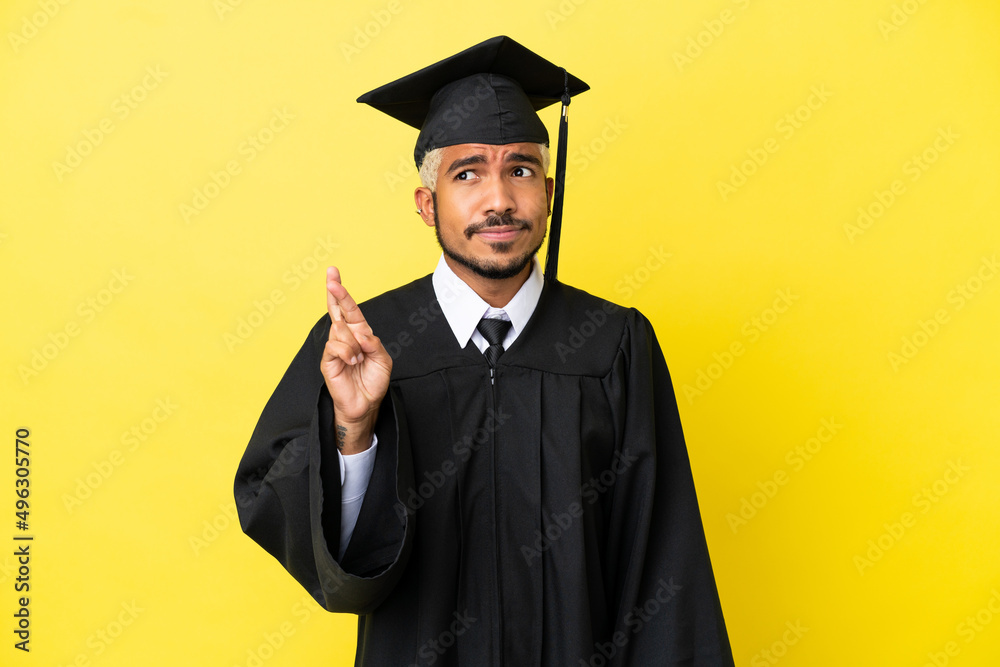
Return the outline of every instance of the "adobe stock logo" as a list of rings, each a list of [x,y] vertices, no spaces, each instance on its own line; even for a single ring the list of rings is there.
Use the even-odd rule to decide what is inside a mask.
[[[843,228],[848,240],[853,244],[857,238],[865,233],[883,217],[894,204],[908,191],[907,186],[903,179],[898,178],[893,180],[885,190],[873,189],[872,198],[865,205],[857,207],[857,216],[854,223],[845,223]],[[902,164],[901,170],[911,183],[917,182],[940,158],[944,153],[950,149],[961,135],[956,134],[950,126],[938,128],[937,135],[921,152],[914,154]]]
[[[354,30],[352,43],[340,42],[340,49],[345,61],[349,63],[365,49],[387,28],[392,21],[402,10],[402,6],[398,0],[390,0],[384,8],[370,11],[372,20],[367,21],[363,26],[357,25]]]
[[[408,513],[415,513],[443,487],[449,479],[460,472],[461,467],[456,461],[467,462],[471,456],[490,440],[491,435],[495,433],[510,419],[512,415],[487,409],[487,415],[483,425],[454,442],[452,446],[452,457],[445,458],[437,469],[423,471],[424,479],[409,489],[405,502],[396,502],[394,508],[401,523],[405,522]]]
[[[121,448],[112,449],[107,457],[91,463],[93,470],[75,478],[76,485],[71,493],[64,493],[61,499],[68,513],[71,514],[96,492],[134,452],[156,432],[174,413],[180,407],[168,396],[155,399],[155,406],[146,417],[131,426],[129,430],[123,432],[120,437]]]
[[[244,0],[213,0],[213,7],[220,21],[224,20],[227,14],[232,13],[238,7],[242,5]]]
[[[320,610],[315,600],[309,595],[305,595],[291,607],[291,612],[297,621],[298,625],[289,620],[284,621],[271,631],[266,631],[258,635],[251,646],[247,648],[245,654],[246,658],[240,663],[233,663],[238,667],[242,665],[246,667],[260,667],[276,655],[296,633],[300,629]]]
[[[630,126],[622,120],[617,114],[614,118],[606,117],[604,125],[599,133],[592,137],[588,142],[579,144],[578,148],[569,151],[567,161],[569,166],[565,181],[566,186],[573,186],[575,175],[583,173],[609,149],[611,145],[615,143]]]
[[[133,625],[145,608],[139,607],[135,599],[130,602],[123,602],[119,605],[121,610],[116,612],[113,618],[108,622],[88,635],[85,641],[86,650],[80,651],[67,666],[92,665],[91,660],[100,656],[113,646],[128,628]]]
[[[624,474],[639,459],[626,450],[615,453],[611,466],[581,485],[580,490],[580,501],[573,501],[560,512],[551,512],[549,517],[543,517],[543,530],[534,529],[535,539],[533,543],[521,545],[520,551],[527,565],[531,565],[533,559],[541,557],[543,553],[549,550],[567,533],[573,530],[577,519],[582,519],[585,515],[585,507],[598,502],[603,494],[613,487],[620,476]]]
[[[717,189],[724,203],[741,188],[781,149],[782,145],[777,137],[772,136],[764,140],[759,147],[752,147],[746,150],[747,159],[737,162],[731,163],[729,179],[716,181]],[[804,102],[778,120],[773,129],[786,141],[790,140],[828,101],[833,96],[824,83],[810,87],[810,94]]]
[[[939,335],[944,327],[952,321],[952,315],[959,312],[984,289],[987,283],[993,279],[1000,271],[1000,263],[995,252],[991,257],[982,257],[980,264],[972,275],[957,284],[946,295],[946,302],[952,306],[950,313],[948,308],[938,308],[929,319],[918,319],[917,328],[907,335],[901,336],[901,345],[898,350],[890,350],[887,354],[888,361],[893,371],[898,373],[901,367],[911,362],[935,337]]]
[[[108,115],[97,122],[95,128],[85,128],[81,130],[82,138],[66,146],[64,162],[53,161],[52,166],[58,183],[62,183],[66,177],[83,164],[84,159],[93,153],[118,126],[112,116]],[[141,81],[111,102],[110,109],[119,123],[128,118],[167,77],[169,73],[162,70],[160,64],[153,67],[146,67],[144,76]]]
[[[62,5],[68,4],[70,0],[40,0],[36,3],[40,10],[33,13],[30,17],[24,16],[21,23],[21,28],[18,33],[8,32],[8,40],[14,53],[18,53],[19,49],[32,39],[61,11]]]
[[[273,288],[265,298],[253,300],[253,309],[238,317],[236,325],[232,330],[224,333],[222,338],[229,352],[233,353],[273,316],[280,306],[286,303],[288,295],[307,282],[310,275],[316,272],[330,260],[334,250],[340,247],[338,243],[332,242],[332,234],[325,237],[317,237],[315,245],[310,253],[294,263],[282,274],[282,282],[290,286],[288,292],[278,288]]]
[[[209,178],[205,180],[201,186],[194,188],[192,199],[179,204],[179,213],[184,222],[190,224],[193,218],[198,216],[231,185],[235,177],[243,173],[243,169],[264,152],[296,116],[284,107],[280,110],[275,107],[268,121],[255,132],[247,135],[237,148],[237,154],[242,159],[229,159],[222,169],[209,171]]]
[[[864,576],[866,570],[885,557],[886,553],[901,541],[905,535],[917,525],[920,516],[910,511],[903,511],[897,521],[883,523],[884,532],[866,543],[866,552],[853,556],[853,562],[860,576]],[[911,505],[923,515],[931,511],[971,469],[959,459],[947,461],[948,467],[940,478],[936,479],[932,484],[922,487],[911,499]]]
[[[470,614],[467,609],[460,613],[457,611],[453,612],[453,620],[448,627],[435,637],[427,640],[417,649],[417,654],[420,659],[421,663],[412,663],[409,667],[417,667],[424,664],[433,665],[438,659],[446,654],[456,643],[458,638],[476,623],[478,619]]]
[[[991,596],[983,606],[974,614],[967,615],[964,620],[958,623],[954,632],[967,645],[972,643],[980,633],[984,631],[995,618],[1000,615],[1000,591],[992,587]],[[928,660],[922,667],[945,667],[950,664],[951,659],[959,655],[962,647],[957,640],[948,640],[940,651],[927,652]]]
[[[743,324],[741,331],[746,343],[741,340],[735,340],[720,352],[713,352],[712,356],[713,360],[706,367],[697,369],[695,383],[684,383],[682,390],[689,404],[693,404],[695,400],[703,395],[735,364],[736,359],[744,355],[751,345],[761,339],[763,333],[771,329],[781,316],[789,310],[794,303],[800,299],[800,295],[793,293],[790,288],[776,290],[776,296],[771,306],[766,308],[757,316],[752,317]]]
[[[769,667],[778,663],[784,656],[788,654],[789,648],[797,644],[809,629],[803,626],[799,619],[794,622],[786,621],[785,625],[786,629],[783,633],[781,639],[774,641],[771,646],[756,653],[751,659],[751,667]]]
[[[29,364],[20,364],[17,369],[22,382],[26,385],[48,367],[70,344],[73,338],[81,334],[83,326],[92,322],[117,298],[135,278],[124,268],[112,270],[111,279],[95,294],[80,302],[75,311],[81,320],[71,319],[59,330],[48,333],[47,341],[39,347],[31,350]]]
[[[577,10],[581,6],[589,0],[561,0],[556,8],[559,11],[546,10],[545,16],[549,23],[551,29],[555,30],[558,26],[558,24],[567,21]]]
[[[727,513],[726,520],[734,535],[751,520],[756,517],[792,478],[796,472],[800,471],[821,452],[826,444],[830,443],[845,426],[832,417],[822,419],[813,437],[808,438],[805,442],[789,449],[785,454],[784,461],[792,470],[791,474],[783,468],[777,469],[762,481],[758,480],[756,484],[757,490],[740,498],[739,508],[734,512]]]
[[[598,642],[594,644],[595,651],[586,659],[580,657],[579,662],[580,667],[605,667],[610,664],[621,649],[625,648],[634,636],[641,632],[654,617],[683,590],[683,586],[675,582],[673,577],[669,577],[669,582],[661,578],[657,581],[657,588],[653,595],[640,604],[635,605],[623,618],[625,630],[619,630],[614,633],[607,642]]]
[[[732,25],[737,20],[738,16],[732,9],[726,8],[719,13],[717,18],[702,21],[703,30],[694,35],[689,35],[683,52],[677,51],[673,52],[673,59],[679,72],[683,73],[685,67],[689,66],[720,38],[728,25]],[[742,10],[746,10],[750,5],[750,0],[732,0]]]
[[[928,0],[904,0],[901,4],[893,4],[888,21],[884,19],[879,19],[877,26],[885,41],[888,41],[891,34],[900,30],[919,10]]]
[[[238,511],[234,502],[227,502],[218,504],[219,511],[209,519],[203,520],[201,532],[190,536],[188,542],[195,555],[199,556],[204,549],[214,542],[233,525],[239,525]]]

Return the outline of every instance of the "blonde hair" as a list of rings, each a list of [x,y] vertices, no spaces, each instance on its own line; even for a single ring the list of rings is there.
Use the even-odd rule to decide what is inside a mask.
[[[441,162],[444,147],[434,149],[426,153],[419,170],[419,175],[422,185],[434,192],[436,191],[437,177]],[[542,143],[537,144],[541,156],[543,173],[547,174],[550,166],[550,156],[549,147]]]

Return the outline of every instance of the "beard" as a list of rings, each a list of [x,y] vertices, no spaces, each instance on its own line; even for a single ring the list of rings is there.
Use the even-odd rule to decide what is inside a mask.
[[[434,200],[435,232],[439,245],[446,256],[483,278],[491,280],[506,280],[521,273],[540,249],[544,241],[545,235],[534,248],[527,252],[516,256],[494,259],[481,259],[465,256],[447,245],[441,235],[435,194],[431,194]],[[532,227],[531,221],[506,214],[502,216],[493,215],[480,222],[469,225],[464,231],[466,238],[470,240],[474,233],[490,227],[509,226],[521,227],[530,231]],[[513,241],[489,243],[491,249],[500,256],[508,253],[513,246]]]

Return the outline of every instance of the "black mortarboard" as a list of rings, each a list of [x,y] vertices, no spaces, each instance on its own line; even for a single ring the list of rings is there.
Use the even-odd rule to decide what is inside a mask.
[[[571,96],[590,89],[587,84],[506,36],[499,36],[487,40],[454,55],[364,94],[358,100],[420,130],[414,153],[415,163],[420,166],[426,153],[435,148],[467,143],[502,144],[522,142],[548,143],[548,133],[536,112],[558,101],[562,102],[555,177],[556,184],[545,277],[555,279],[561,221],[566,151],[567,116],[566,112]]]

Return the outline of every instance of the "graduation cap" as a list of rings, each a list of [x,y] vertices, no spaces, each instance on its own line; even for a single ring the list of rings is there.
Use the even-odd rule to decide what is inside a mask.
[[[548,132],[536,112],[556,102],[562,102],[556,164],[554,201],[544,277],[554,280],[556,276],[562,215],[568,122],[567,109],[572,96],[590,89],[586,83],[506,36],[497,36],[362,95],[358,100],[420,130],[413,155],[418,169],[429,150],[457,144],[477,143],[498,145],[521,142],[548,143]]]

